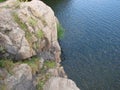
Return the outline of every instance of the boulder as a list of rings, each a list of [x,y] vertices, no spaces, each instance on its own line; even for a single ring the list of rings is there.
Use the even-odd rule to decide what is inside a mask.
[[[13,70],[12,74],[7,76],[4,80],[4,81],[6,88],[5,90],[35,90],[35,88],[33,84],[32,74],[31,71],[32,73],[30,66],[29,66],[26,64],[21,64],[13,68]]]
[[[44,85],[44,89],[42,90],[80,90],[72,80],[64,78],[57,77],[54,77],[50,78],[48,82]]]
[[[5,2],[0,4],[0,57],[4,57],[6,56],[16,60],[20,60],[29,58],[35,55],[39,55],[41,57],[46,60],[57,60],[59,63],[60,59],[60,52],[61,50],[59,44],[57,40],[57,21],[53,11],[51,11],[53,10],[41,1],[37,0],[33,0],[29,2],[21,2],[18,0],[9,0]]]

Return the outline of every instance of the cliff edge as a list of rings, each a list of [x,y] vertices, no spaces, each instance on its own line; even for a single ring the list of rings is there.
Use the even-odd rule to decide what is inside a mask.
[[[45,4],[41,1],[37,0],[28,1],[16,0],[8,0],[8,1],[1,3],[0,4],[0,90],[52,90],[79,90],[73,81],[67,79],[64,71],[62,66],[58,63],[62,60],[60,58],[61,50],[58,41],[57,31],[57,27],[59,24],[51,8]],[[57,83],[52,83],[56,81]],[[55,84],[57,84],[57,88]],[[62,82],[65,81],[64,83]]]

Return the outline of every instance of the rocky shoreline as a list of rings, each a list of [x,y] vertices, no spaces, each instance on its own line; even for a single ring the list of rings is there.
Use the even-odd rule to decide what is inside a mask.
[[[63,68],[60,64],[61,60],[60,57],[61,53],[61,49],[58,42],[57,29],[57,25],[59,25],[58,21],[56,18],[52,9],[41,1],[37,0],[33,0],[28,2],[26,1],[12,0],[8,0],[8,1],[1,3],[0,4],[0,90],[79,90],[73,81],[69,79],[67,79],[67,75],[65,73]]]

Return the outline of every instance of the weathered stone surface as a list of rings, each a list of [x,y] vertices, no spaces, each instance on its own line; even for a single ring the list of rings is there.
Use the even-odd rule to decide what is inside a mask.
[[[43,90],[80,90],[72,80],[58,77],[52,77],[45,85]]]
[[[9,57],[10,57],[17,60],[25,59],[33,56],[37,54],[45,59],[53,60],[57,60],[59,63],[60,59],[59,57],[60,55],[60,47],[57,40],[57,21],[53,11],[51,11],[53,10],[41,1],[37,0],[34,0],[30,2],[20,2],[17,0],[9,0],[1,4],[0,5],[0,47],[5,49],[6,52],[1,54],[0,53],[0,57],[2,57],[6,55],[3,55],[7,53]],[[1,50],[0,52],[2,52]]]
[[[32,75],[31,71],[32,73],[30,66],[29,66],[26,64],[21,64],[19,65],[15,67],[14,66],[13,73],[12,75],[8,75],[4,80],[6,86],[6,90],[35,90],[35,89],[32,82]]]
[[[53,76],[58,77],[67,78],[67,76],[62,66],[57,66],[56,68],[52,68],[48,70],[48,74],[49,73]]]

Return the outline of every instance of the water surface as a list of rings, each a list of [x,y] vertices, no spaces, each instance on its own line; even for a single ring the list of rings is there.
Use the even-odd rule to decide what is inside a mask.
[[[78,87],[82,90],[120,90],[120,0],[47,0],[47,3],[52,7],[55,12],[55,14],[65,29],[65,37],[60,42],[63,51],[62,56],[62,61],[63,59],[62,65],[63,65],[68,76],[70,78],[75,81]]]

